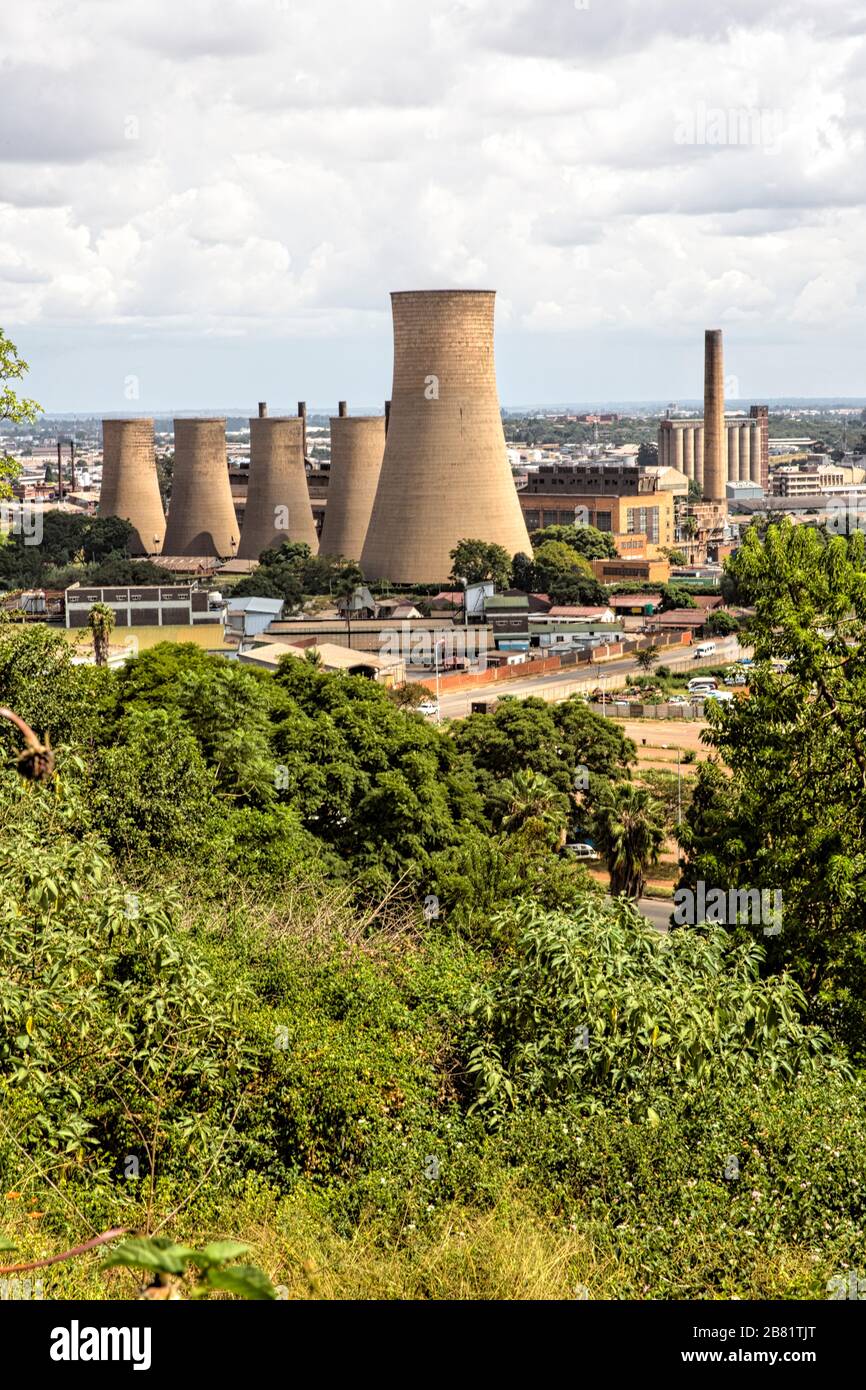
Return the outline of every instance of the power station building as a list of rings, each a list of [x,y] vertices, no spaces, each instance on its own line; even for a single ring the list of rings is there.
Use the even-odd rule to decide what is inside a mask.
[[[452,570],[451,552],[461,539],[478,539],[503,546],[511,554],[530,551],[529,541],[507,455],[495,378],[493,336],[495,291],[442,290],[391,293],[394,339],[393,384],[382,467],[360,563],[368,579],[388,578],[401,583],[437,583],[445,581]]]
[[[725,439],[723,453],[726,469],[726,482],[752,482],[767,490],[769,473],[769,435],[768,406],[751,406],[749,416],[725,416]],[[662,419],[658,431],[659,465],[675,468],[704,486],[704,424],[701,419]]]
[[[237,551],[239,536],[227,467],[224,419],[200,419],[184,418],[174,420],[174,469],[168,519],[162,553],[168,556],[233,557]]]
[[[152,419],[107,419],[102,421],[103,439],[103,473],[97,515],[101,517],[116,517],[129,521],[134,530],[129,542],[130,553],[142,555],[159,553],[162,549],[166,525],[157,477],[154,446],[154,428]]]
[[[249,477],[243,525],[237,556],[241,559],[257,560],[264,550],[277,547],[285,541],[307,542],[314,554],[318,548],[318,538],[308,490],[304,456],[305,420],[302,416],[268,417],[266,403],[260,403],[258,418],[250,419],[250,454]]]
[[[323,555],[341,556],[358,562],[363,550],[381,472],[386,437],[384,417],[349,417],[341,402],[339,415],[330,419],[331,458],[326,510],[320,540],[320,550]]]

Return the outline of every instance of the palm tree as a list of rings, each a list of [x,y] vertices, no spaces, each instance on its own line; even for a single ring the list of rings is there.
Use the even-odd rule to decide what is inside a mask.
[[[101,667],[107,666],[110,634],[115,624],[115,615],[113,609],[104,603],[96,603],[91,606],[89,613],[88,624],[92,635],[95,664]]]
[[[548,778],[529,769],[520,769],[502,785],[509,807],[502,820],[502,829],[508,832],[517,832],[527,841],[553,846],[564,842],[568,815],[567,799],[556,788]]]
[[[610,894],[615,897],[624,894],[632,900],[642,896],[648,870],[657,864],[666,837],[664,808],[653,799],[649,791],[630,782],[603,785],[596,801],[594,820],[595,845],[605,857],[610,874]]]

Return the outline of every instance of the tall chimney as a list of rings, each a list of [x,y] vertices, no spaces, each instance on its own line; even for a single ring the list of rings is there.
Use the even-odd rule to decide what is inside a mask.
[[[127,520],[135,528],[129,540],[130,554],[158,553],[161,549],[166,527],[156,468],[153,426],[153,419],[103,419],[103,474],[97,515],[101,517],[114,516]]]
[[[62,442],[58,438],[57,445],[58,483],[59,491],[59,499],[62,503],[63,497],[63,474],[62,451]]]
[[[305,401],[298,401],[298,416],[303,420],[302,443],[302,450],[304,459],[306,459],[307,453],[307,410]]]
[[[703,494],[706,501],[724,501],[726,497],[727,461],[727,445],[725,429],[724,376],[722,330],[715,329],[705,331],[704,427]]]
[[[261,400],[258,404],[258,418],[266,418],[268,414],[267,402]]]
[[[250,419],[250,468],[247,498],[238,557],[257,561],[264,550],[278,547],[285,541],[306,541],[315,555],[318,549],[318,539],[310,500],[303,455],[303,419],[294,417]]]
[[[341,418],[346,417],[348,413],[347,408],[347,401],[338,401],[338,417]]]
[[[172,493],[163,548],[164,555],[230,558],[236,553],[239,532],[228,474],[224,419],[200,419],[184,418],[174,420],[175,453]]]
[[[494,371],[494,291],[445,290],[393,293],[394,361],[392,401],[380,480],[360,563],[367,579],[388,578],[399,583],[445,583],[452,569],[451,552],[463,538],[499,544],[511,555],[532,552],[507,454]]]
[[[75,443],[74,439],[70,439],[70,461],[71,483],[71,492],[76,491],[75,447]]]

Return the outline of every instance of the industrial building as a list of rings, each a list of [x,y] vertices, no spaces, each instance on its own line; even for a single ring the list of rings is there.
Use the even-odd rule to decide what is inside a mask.
[[[659,477],[645,474],[635,465],[617,466],[544,464],[530,476],[518,495],[527,528],[530,532],[555,525],[587,524],[617,536],[644,536],[648,545],[666,547],[674,545],[674,491],[662,486]]]
[[[87,628],[91,606],[98,603],[108,605],[114,614],[116,627],[170,627],[209,624],[221,627],[222,619],[220,610],[210,606],[208,591],[187,585],[92,588],[74,584],[65,591],[66,628]]]
[[[495,378],[493,336],[495,294],[491,291],[442,290],[391,294],[394,336],[393,384],[382,467],[360,564],[368,579],[387,578],[400,583],[435,583],[447,580],[452,568],[450,553],[462,539],[471,538],[499,544],[511,555],[530,552],[529,541],[508,460]]]
[[[752,406],[749,416],[725,416],[725,442],[723,452],[726,463],[726,482],[751,481],[767,490],[769,461],[767,408]],[[704,427],[702,419],[668,419],[660,421],[658,432],[659,465],[678,469],[703,486],[704,480]]]

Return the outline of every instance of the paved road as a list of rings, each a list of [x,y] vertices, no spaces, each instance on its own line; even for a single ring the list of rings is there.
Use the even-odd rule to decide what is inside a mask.
[[[531,694],[557,703],[575,693],[588,693],[600,683],[598,677],[600,670],[602,683],[611,678],[637,674],[641,671],[633,655],[580,667],[566,668],[554,673],[506,682],[492,686],[488,685],[452,692],[442,691],[440,702],[442,718],[463,718],[469,714],[472,701],[484,698],[496,699],[508,695],[525,698]],[[681,655],[676,649],[674,654],[664,653],[658,662],[676,671],[696,671],[702,667],[731,663],[745,653],[734,637],[716,639],[716,652],[709,658],[696,658],[692,649],[684,649]],[[426,683],[435,692],[435,680],[428,677]]]
[[[643,916],[649,920],[653,926],[663,933],[667,933],[669,929],[670,919],[673,909],[673,902],[669,900],[656,899],[644,897],[638,900],[638,907]]]

